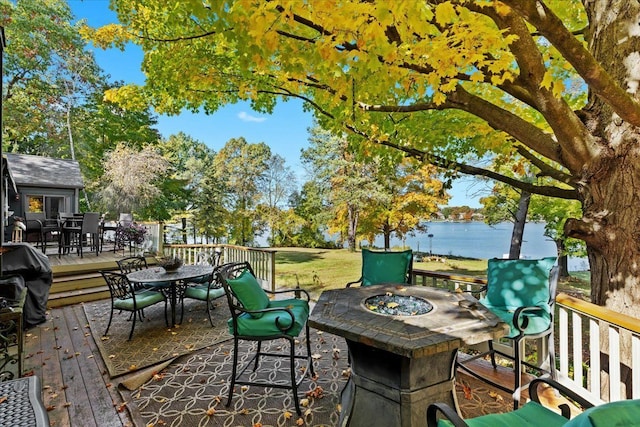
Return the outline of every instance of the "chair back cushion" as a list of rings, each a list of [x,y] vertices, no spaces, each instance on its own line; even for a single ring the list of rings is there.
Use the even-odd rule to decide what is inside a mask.
[[[514,310],[520,307],[538,306],[543,308],[548,307],[550,298],[549,278],[550,272],[556,261],[555,256],[536,260],[521,259],[517,260],[489,259],[488,264],[487,295],[480,301],[492,307],[502,308],[508,310]]]
[[[588,409],[565,424],[566,427],[617,427],[640,426],[640,400],[625,400],[621,401],[612,402],[597,406]]]
[[[226,280],[231,290],[241,304],[248,310],[261,310],[267,308],[269,305],[269,298],[257,280],[248,269],[243,271],[240,275],[234,278],[229,278]],[[262,313],[252,313],[251,317],[258,318],[262,317]]]
[[[408,283],[408,274],[412,260],[412,250],[408,250],[399,252],[391,252],[371,251],[363,248],[362,253],[362,286],[367,286],[385,283]]]

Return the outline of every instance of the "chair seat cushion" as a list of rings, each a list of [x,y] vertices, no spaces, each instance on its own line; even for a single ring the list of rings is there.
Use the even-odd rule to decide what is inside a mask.
[[[521,314],[521,316],[528,318],[528,324],[525,330],[525,335],[533,335],[541,333],[547,330],[551,324],[551,316],[547,307],[542,307],[538,310]],[[506,338],[513,338],[519,335],[519,330],[514,325],[514,318],[515,310],[507,309],[500,307],[492,307],[484,298],[479,301],[489,310],[510,326],[510,331]]]
[[[159,292],[150,290],[145,290],[136,293],[135,300],[136,303],[135,308],[139,309],[144,308],[164,300],[165,298],[163,294]],[[114,308],[123,310],[134,311],[134,300],[131,296],[131,298],[119,299],[114,302]]]
[[[246,309],[252,311],[266,309],[269,305],[269,298],[257,280],[249,270],[244,270],[238,277],[226,280],[233,293],[234,293],[238,300]],[[252,317],[258,318],[262,317],[262,313],[252,314]]]
[[[203,301],[212,300],[220,297],[225,295],[225,292],[223,288],[219,288],[213,287],[209,289],[208,284],[194,285],[196,286],[191,285],[186,288],[184,293],[185,297],[186,297]]]
[[[379,252],[362,249],[362,260],[363,264],[362,273],[362,286],[367,286],[385,283],[407,283],[407,275],[410,264],[412,261],[412,250],[397,252]]]
[[[612,402],[597,406],[588,409],[565,424],[568,427],[617,427],[640,426],[640,400],[625,400],[621,401]]]
[[[271,301],[268,308],[287,308],[294,314],[294,324],[291,326],[291,318],[289,314],[282,310],[264,313],[260,318],[253,317],[247,313],[238,316],[238,336],[266,337],[285,334],[294,337],[298,335],[304,326],[309,316],[309,306],[307,301],[298,299],[288,299]],[[233,335],[233,319],[228,319],[229,332]],[[281,330],[291,327],[286,332]]]
[[[563,426],[568,420],[559,414],[552,411],[531,400],[518,410],[512,412],[486,415],[470,419],[464,421],[471,427],[512,427],[539,426],[550,427]],[[448,427],[453,425],[450,421],[442,419],[438,421],[438,427]]]

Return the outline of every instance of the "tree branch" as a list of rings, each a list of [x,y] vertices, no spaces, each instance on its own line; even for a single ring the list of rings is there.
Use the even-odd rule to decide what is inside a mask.
[[[351,125],[346,125],[346,128],[352,132],[376,144],[393,148],[403,152],[409,156],[444,169],[457,171],[469,175],[486,177],[509,185],[515,188],[535,194],[565,199],[578,199],[578,192],[574,189],[563,189],[552,186],[540,186],[525,182],[485,169],[446,159],[440,156],[422,151],[414,148],[405,147],[390,141],[381,141],[370,137],[367,133],[362,131]]]
[[[617,83],[584,46],[564,25],[560,19],[540,0],[503,0],[503,2],[518,12],[542,34],[563,56],[576,70],[589,86],[591,90],[609,104],[620,117],[634,126],[640,126],[640,105],[622,88]]]
[[[560,182],[562,182],[575,187],[575,179],[570,175],[562,172],[552,167],[537,157],[523,146],[518,144],[517,143],[516,149],[521,156],[525,158],[535,166],[541,171],[541,175],[548,176]]]

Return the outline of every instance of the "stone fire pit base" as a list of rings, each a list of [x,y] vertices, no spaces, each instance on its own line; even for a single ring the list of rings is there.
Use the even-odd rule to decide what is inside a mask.
[[[353,427],[390,426],[415,426],[424,424],[427,405],[436,401],[447,403],[452,407],[457,408],[453,370],[457,350],[450,350],[445,352],[410,358],[402,356],[353,341],[347,340],[351,362],[352,375],[342,394],[342,406],[340,425]]]

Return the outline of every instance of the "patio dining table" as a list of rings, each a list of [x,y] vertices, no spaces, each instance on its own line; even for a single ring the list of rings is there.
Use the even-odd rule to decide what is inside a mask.
[[[206,265],[184,265],[174,271],[167,271],[162,267],[153,267],[132,272],[126,275],[130,282],[138,284],[144,284],[148,287],[154,286],[160,288],[170,300],[171,310],[171,327],[175,327],[176,311],[176,307],[178,299],[183,293],[187,283],[201,277],[213,274],[213,267]]]

